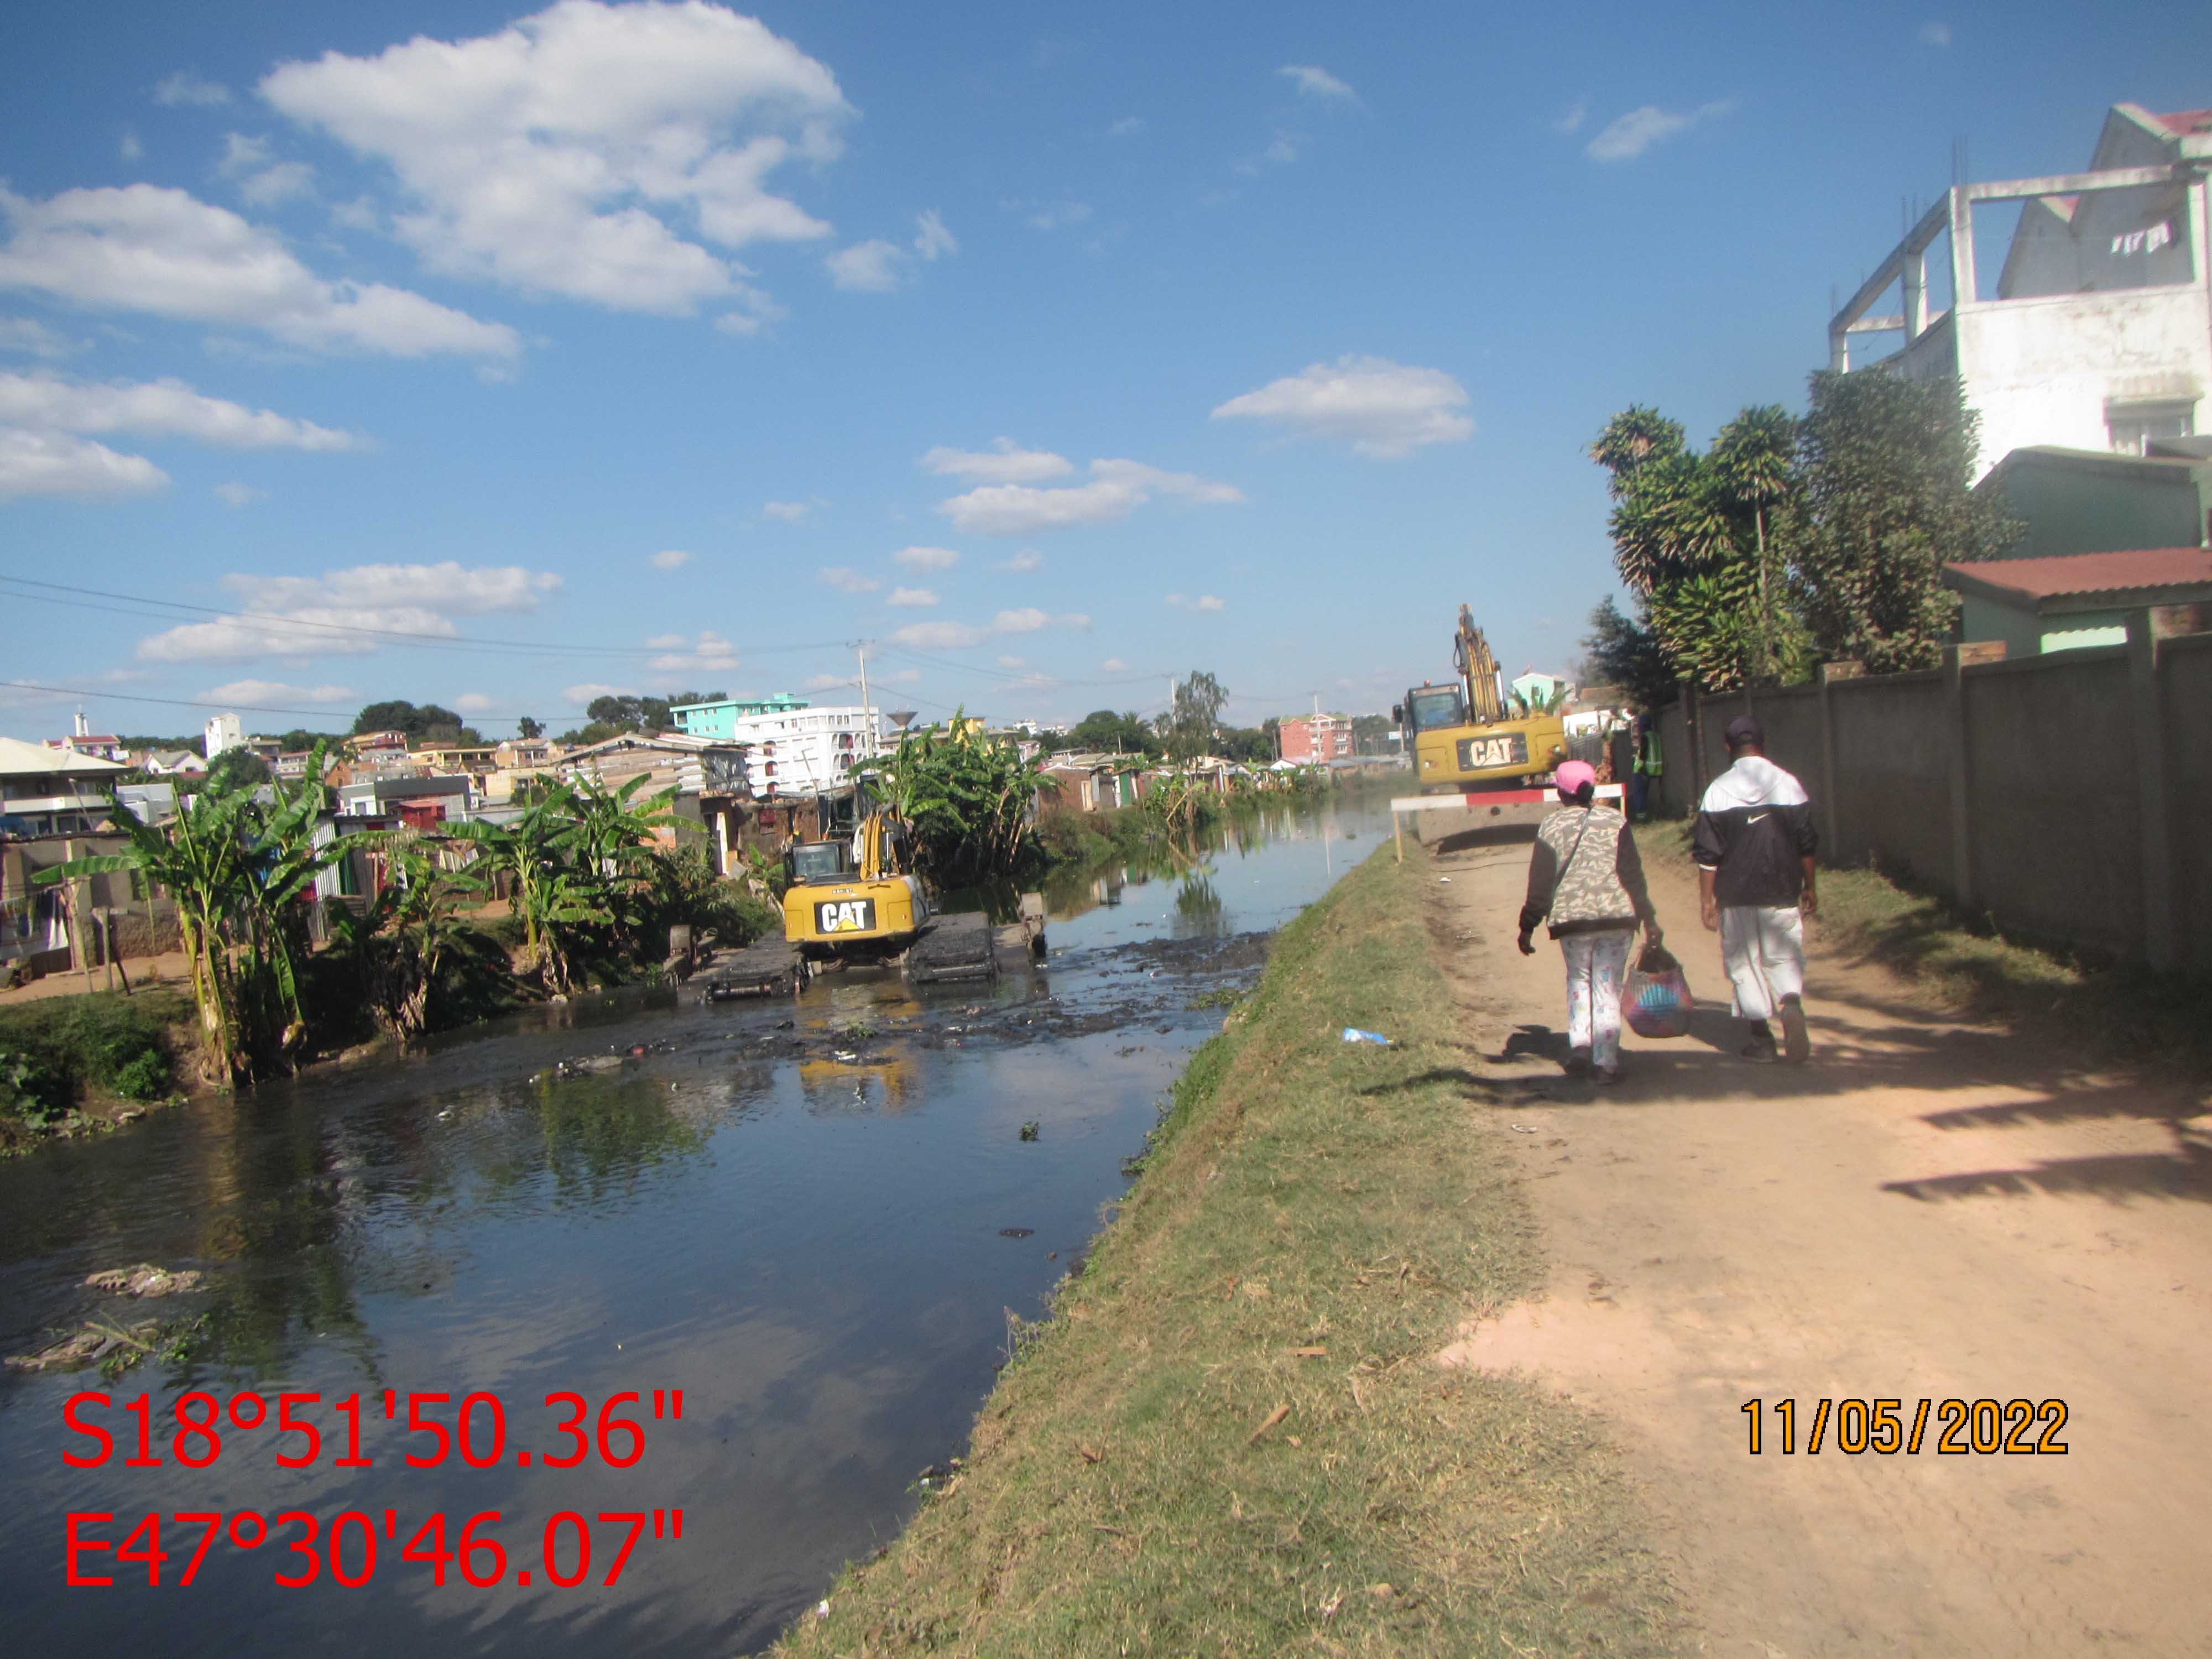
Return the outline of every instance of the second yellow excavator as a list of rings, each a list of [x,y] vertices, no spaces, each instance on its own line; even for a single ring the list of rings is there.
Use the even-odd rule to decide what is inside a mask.
[[[1411,688],[1394,712],[1421,793],[1456,793],[1541,786],[1568,754],[1564,722],[1558,712],[1534,713],[1505,693],[1497,660],[1463,604],[1454,642],[1455,683]]]

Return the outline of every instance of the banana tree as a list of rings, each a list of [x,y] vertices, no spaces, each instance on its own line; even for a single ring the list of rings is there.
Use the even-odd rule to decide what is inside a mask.
[[[363,972],[373,1016],[405,1042],[419,1039],[429,1028],[440,971],[459,935],[461,906],[481,898],[483,884],[472,872],[447,870],[418,830],[407,830],[378,838],[389,860],[389,878],[360,927]]]

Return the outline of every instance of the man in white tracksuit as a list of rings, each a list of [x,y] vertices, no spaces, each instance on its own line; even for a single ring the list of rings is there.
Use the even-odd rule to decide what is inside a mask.
[[[1724,734],[1734,764],[1709,787],[1700,805],[1693,839],[1705,927],[1719,931],[1737,1015],[1750,1022],[1749,1042],[1740,1051],[1749,1060],[1802,1062],[1810,1052],[1802,1003],[1804,954],[1802,918],[1817,913],[1815,876],[1817,836],[1808,795],[1797,778],[1764,757],[1764,732],[1755,716],[1742,715],[1729,723]],[[1770,1021],[1779,1015],[1784,1032],[1779,1054]]]

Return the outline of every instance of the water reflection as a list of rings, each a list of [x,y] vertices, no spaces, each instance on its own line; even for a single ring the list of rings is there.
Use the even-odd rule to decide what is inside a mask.
[[[1047,887],[1053,957],[1045,973],[916,994],[894,975],[831,975],[795,1002],[704,1008],[665,992],[623,993],[514,1017],[402,1063],[327,1072],[161,1114],[123,1133],[0,1166],[0,1352],[35,1346],[40,1329],[112,1312],[82,1287],[88,1272],[143,1261],[208,1271],[207,1293],[143,1310],[207,1315],[187,1359],[134,1373],[115,1392],[150,1391],[161,1411],[177,1389],[497,1391],[522,1444],[546,1445],[536,1403],[547,1393],[684,1386],[691,1408],[635,1469],[406,1468],[397,1425],[363,1421],[369,1470],[276,1470],[265,1440],[207,1470],[64,1468],[58,1411],[83,1375],[0,1378],[0,1601],[27,1649],[127,1641],[158,1616],[165,1653],[264,1650],[641,1653],[750,1650],[817,1595],[839,1564],[896,1530],[914,1471],[959,1447],[1003,1336],[1002,1308],[1031,1310],[1092,1231],[1186,1051],[1218,1024],[1218,1012],[1189,1009],[1215,939],[1274,927],[1327,883],[1313,819],[1277,813],[1226,826],[1209,847],[1064,873]],[[681,1505],[690,1517],[683,1547],[636,1553],[617,1588],[433,1589],[422,1569],[385,1564],[369,1590],[274,1590],[267,1554],[214,1553],[191,1591],[64,1591],[52,1569],[65,1510],[492,1510],[539,1523],[549,1512]],[[1122,947],[1168,934],[1194,944],[1188,960],[1133,967]],[[581,1057],[600,1068],[560,1078],[555,1063]]]

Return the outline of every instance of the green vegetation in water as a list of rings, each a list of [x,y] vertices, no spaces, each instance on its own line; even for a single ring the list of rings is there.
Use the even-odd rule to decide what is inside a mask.
[[[2079,1056],[2098,1063],[2167,1065],[2198,1076],[2212,1075],[2212,1026],[2203,1016],[2212,987],[2197,976],[2159,973],[2134,964],[2096,965],[2008,939],[1986,918],[1972,919],[1940,898],[1911,891],[1872,868],[1822,869],[1814,937],[1833,953],[1887,968],[1912,981],[1943,1007],[1969,1018],[2062,1041]],[[1689,864],[1689,825],[1684,822],[1640,828],[1637,836],[1647,856]]]
[[[1671,1650],[1674,1613],[1634,1500],[1594,1419],[1530,1383],[1434,1364],[1464,1320],[1532,1294],[1543,1279],[1533,1222],[1514,1175],[1472,1125],[1455,1006],[1429,952],[1418,865],[1395,866],[1385,851],[1284,931],[1251,1003],[1194,1054],[1166,1110],[1138,1183],[1081,1275],[1064,1280],[1047,1322],[1010,1321],[1006,1365],[956,1477],[940,1481],[885,1559],[848,1570],[829,1595],[827,1616],[805,1618],[782,1641],[786,1655],[1380,1652],[1463,1656],[1638,1654]],[[1396,1048],[1346,1047],[1335,1036],[1347,1022],[1399,1034]]]

